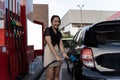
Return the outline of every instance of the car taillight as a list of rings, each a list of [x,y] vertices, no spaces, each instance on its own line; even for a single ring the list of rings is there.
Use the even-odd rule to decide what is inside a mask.
[[[94,62],[92,49],[90,48],[83,48],[81,56],[82,64],[83,62],[84,66],[93,68],[94,66]]]

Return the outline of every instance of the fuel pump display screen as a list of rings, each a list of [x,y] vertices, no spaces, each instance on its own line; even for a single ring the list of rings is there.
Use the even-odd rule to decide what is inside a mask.
[[[42,31],[42,25],[39,25],[34,23],[29,20],[27,20],[27,45],[34,45],[34,50],[39,50],[43,49],[42,46],[43,43],[42,38],[43,38],[42,35],[43,34]]]
[[[4,45],[5,41],[4,43],[4,20],[0,20],[0,45]]]

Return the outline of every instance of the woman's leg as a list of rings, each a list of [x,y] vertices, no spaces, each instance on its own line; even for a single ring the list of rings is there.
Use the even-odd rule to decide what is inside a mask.
[[[61,67],[62,66],[58,66],[53,69],[55,69],[55,73],[54,80],[59,80],[59,75]]]
[[[54,78],[54,67],[48,67],[46,71],[46,80],[53,80]]]

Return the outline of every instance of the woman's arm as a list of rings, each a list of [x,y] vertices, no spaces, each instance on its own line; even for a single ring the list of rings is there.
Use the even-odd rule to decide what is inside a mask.
[[[69,59],[69,58],[66,53],[63,45],[62,39],[60,39],[60,45],[59,46],[62,53],[64,57],[65,58]]]
[[[46,43],[47,43],[52,52],[55,56],[58,61],[62,59],[61,58],[60,55],[59,57],[53,46],[51,42],[51,37],[49,36],[45,36]]]

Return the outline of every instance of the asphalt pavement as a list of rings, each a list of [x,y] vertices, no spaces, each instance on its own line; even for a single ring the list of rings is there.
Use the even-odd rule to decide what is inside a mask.
[[[72,80],[72,78],[71,74],[67,71],[67,67],[65,63],[63,63],[63,64],[60,71],[60,80]],[[46,80],[45,71],[39,80]],[[72,67],[71,63],[70,66],[71,67]]]
[[[72,80],[72,78],[71,74],[67,71],[67,67],[66,63],[63,63],[61,67],[60,74],[60,80]],[[31,74],[32,73],[27,74],[22,80],[33,80],[34,77],[40,72],[42,68],[39,68],[36,72]],[[40,80],[46,80],[45,72],[44,72],[41,77],[41,78],[38,79]],[[70,64],[70,69],[72,66],[72,64]]]

